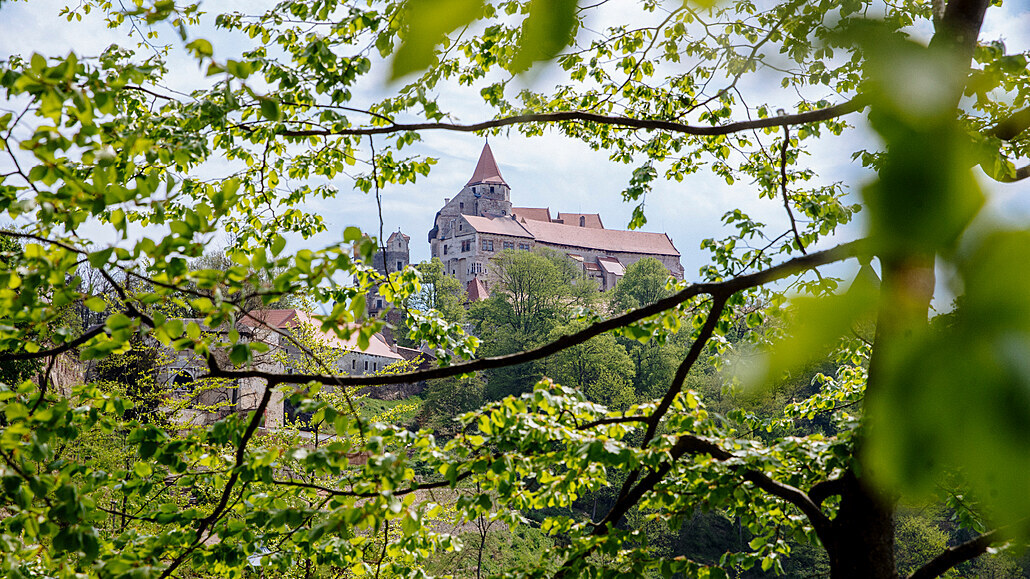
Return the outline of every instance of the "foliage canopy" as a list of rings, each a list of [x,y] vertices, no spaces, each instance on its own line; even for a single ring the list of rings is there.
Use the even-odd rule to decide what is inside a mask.
[[[250,39],[239,58],[218,59],[213,42],[198,36],[199,7],[165,0],[133,0],[124,8],[93,0],[64,12],[69,19],[95,9],[137,32],[167,21],[208,77],[187,96],[161,89],[168,72],[162,48],[113,46],[96,56],[13,55],[2,62],[0,208],[15,227],[0,234],[23,243],[22,255],[0,267],[0,360],[109,359],[143,339],[206,358],[210,378],[265,381],[256,405],[199,429],[128,420],[129,401],[87,384],[59,394],[51,380],[9,380],[0,386],[1,571],[8,576],[168,577],[193,572],[240,577],[253,559],[281,574],[330,569],[370,575],[421,576],[429,553],[460,548],[434,521],[520,523],[524,512],[553,509],[539,530],[563,538],[552,551],[555,568],[512,570],[588,576],[656,573],[719,577],[734,569],[780,570],[794,543],[815,541],[825,550],[833,577],[895,577],[893,493],[931,493],[946,476],[962,480],[945,499],[976,537],[916,567],[913,576],[936,577],[1009,536],[1025,536],[1027,451],[1027,233],[988,223],[970,228],[985,199],[970,168],[1006,183],[1030,176],[1027,54],[980,36],[987,0],[806,2],[639,3],[629,19],[604,15],[609,3],[468,0],[353,3],[285,0],[265,12],[215,14],[219,30]],[[354,227],[329,247],[287,253],[287,238],[308,238],[328,227],[304,200],[339,195],[332,182],[355,170],[354,190],[375,195],[385,183],[408,184],[428,174],[433,161],[405,151],[426,130],[498,132],[506,127],[533,136],[549,129],[609,152],[613,161],[636,165],[622,197],[636,206],[631,227],[645,223],[645,197],[656,179],[686,180],[705,170],[783,204],[786,228],[754,221],[743,206],[724,215],[730,235],[700,242],[712,257],[693,282],[651,304],[614,317],[589,310],[563,335],[520,346],[528,350],[470,360],[479,341],[441,310],[408,308],[409,339],[438,351],[441,367],[392,375],[344,376],[270,372],[254,364],[263,347],[237,331],[247,304],[303,297],[331,306],[320,327],[367,340],[387,322],[366,317],[365,297],[373,288],[391,304],[410,304],[422,287],[414,267],[384,276],[369,267],[376,243]],[[366,419],[319,399],[319,389],[452,377],[532,362],[613,341],[608,332],[645,343],[688,333],[690,345],[653,401],[621,408],[630,372],[595,377],[612,410],[550,380],[466,414],[450,440]],[[717,417],[685,383],[698,360],[727,354],[741,328],[776,361],[786,351],[799,364],[833,355],[840,369],[774,421],[741,412]],[[718,509],[739,519],[754,539],[715,562],[696,562],[655,552],[624,524],[627,514],[677,525],[697,509]],[[877,176],[856,201],[843,183],[824,184],[804,162],[805,150],[867,122],[884,146],[853,154]],[[583,296],[548,294],[564,271],[545,255],[501,255],[504,271],[523,271],[538,289],[507,288],[512,326],[546,337],[555,327],[533,327],[541,309],[558,309]],[[333,427],[338,438],[314,449],[258,431],[275,389],[289,389],[300,410]],[[877,257],[883,282],[879,291],[831,295],[839,283],[816,269],[850,258]],[[939,332],[926,325],[936,259],[952,267],[963,304]],[[480,94],[497,116],[468,124],[447,102],[450,90]],[[834,422],[831,435],[753,437],[818,414]],[[357,102],[360,85],[389,65],[399,82],[378,102]],[[868,237],[815,251],[859,210],[867,211]],[[214,236],[231,233],[227,268],[191,270]],[[606,489],[616,498],[594,519],[568,515],[577,497]],[[537,64],[562,79],[546,91],[515,88],[514,77]],[[115,310],[80,282],[87,263],[108,281],[121,302]],[[132,460],[92,460],[87,444],[116,440]],[[73,307],[105,313],[104,323],[84,328],[66,314]],[[876,335],[870,344],[852,334],[854,324],[876,316]],[[424,491],[446,487],[458,492],[448,510]],[[93,243],[83,231],[100,229],[119,239],[112,246]],[[216,181],[197,176],[214,164],[225,169]],[[587,35],[593,15],[614,23]],[[816,296],[788,306],[786,290]],[[763,324],[779,316],[814,323]],[[168,315],[187,309],[203,323]]]

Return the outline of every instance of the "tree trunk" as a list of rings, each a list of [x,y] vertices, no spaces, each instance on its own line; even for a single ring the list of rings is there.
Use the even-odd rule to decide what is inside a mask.
[[[894,553],[894,514],[896,499],[877,491],[854,469],[850,469],[841,480],[840,509],[832,523],[831,539],[826,548],[831,560],[831,576],[835,579],[893,579],[897,577]],[[934,257],[924,255],[899,259],[881,258],[883,278],[875,341],[870,363],[866,394],[874,393],[879,385],[884,352],[896,343],[910,338],[913,333],[926,325],[935,284]],[[859,473],[870,471],[863,464],[862,440],[860,436],[856,442],[854,454]]]
[[[834,545],[826,547],[830,557],[831,577],[835,579],[893,579],[897,577],[894,553],[894,501],[889,498],[880,497],[850,470],[843,479],[840,508],[833,524]]]

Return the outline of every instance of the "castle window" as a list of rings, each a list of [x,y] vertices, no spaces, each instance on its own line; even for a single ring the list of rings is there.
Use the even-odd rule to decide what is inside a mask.
[[[366,359],[364,362],[364,371],[368,372],[368,362]]]
[[[482,250],[485,251],[494,251],[494,247],[493,240],[488,240],[484,239],[483,241],[482,239]]]
[[[505,241],[503,243],[503,249],[506,250],[513,250],[515,246],[513,242]]]
[[[585,216],[580,216],[579,221],[579,226],[581,227],[585,227]]]
[[[356,370],[356,359],[352,359],[352,370]]]
[[[461,250],[462,252],[466,252],[471,251],[472,245],[472,240],[464,240],[462,241]]]
[[[445,256],[448,252],[448,246],[445,244],[443,247],[443,253]]]
[[[528,243],[519,243],[518,246],[518,250],[523,251],[529,251],[530,247]]]
[[[459,209],[462,210],[464,209],[464,204],[463,202],[459,202]]]
[[[373,371],[377,371],[377,362],[374,362],[373,365]]]
[[[194,376],[185,370],[179,370],[173,378],[173,387],[176,391],[183,392],[192,392],[193,388]]]
[[[378,309],[382,309],[383,305],[383,300],[381,299],[377,299],[376,302],[376,308]]]
[[[490,186],[490,192],[492,195],[495,191],[494,186]]]
[[[397,269],[398,271],[402,269],[403,269],[403,265],[402,261],[397,261]]]

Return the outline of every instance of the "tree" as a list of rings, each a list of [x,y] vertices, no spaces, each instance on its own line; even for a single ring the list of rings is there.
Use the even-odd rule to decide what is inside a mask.
[[[612,296],[612,307],[617,311],[633,309],[652,304],[663,298],[668,297],[671,293],[666,287],[670,274],[664,265],[656,259],[648,257],[640,260],[628,266],[623,277],[615,287]]]
[[[216,25],[252,39],[236,59],[197,36],[198,6],[135,0],[124,13],[99,0],[69,11],[99,10],[136,32],[169,20],[208,77],[186,97],[164,88],[168,68],[161,55],[114,46],[95,58],[37,55],[7,58],[0,74],[8,111],[1,115],[0,210],[27,227],[2,233],[25,242],[24,260],[0,271],[0,362],[28,361],[75,350],[84,361],[123,353],[134,338],[147,337],[206,357],[211,377],[266,382],[258,408],[192,432],[123,420],[126,401],[83,386],[65,400],[42,388],[3,384],[3,436],[0,436],[5,574],[238,574],[257,555],[268,570],[354,569],[367,574],[414,575],[426,553],[459,546],[424,523],[436,507],[415,492],[438,487],[463,487],[459,523],[490,517],[515,525],[518,510],[569,509],[581,490],[604,488],[611,469],[629,473],[599,518],[569,517],[566,511],[546,515],[541,529],[562,539],[552,551],[559,575],[674,573],[725,577],[724,568],[778,570],[793,541],[816,541],[826,552],[832,577],[895,577],[894,516],[896,495],[926,493],[944,474],[963,478],[958,519],[978,534],[940,553],[911,575],[934,578],[1010,536],[1025,536],[1027,388],[1021,338],[1030,326],[1029,236],[988,222],[969,228],[984,200],[970,167],[1005,183],[1030,177],[1027,55],[980,36],[987,0],[920,3],[748,2],[665,6],[652,1],[596,34],[586,19],[611,8],[606,2],[463,2],[444,19],[430,0],[369,6],[286,0],[264,14],[216,16]],[[783,223],[766,225],[748,215],[746,206],[727,211],[725,238],[702,240],[713,259],[675,294],[608,320],[587,314],[584,329],[521,350],[450,365],[450,356],[470,358],[477,342],[441,316],[426,311],[412,325],[411,337],[440,351],[444,367],[392,375],[338,377],[325,374],[272,374],[252,367],[257,347],[236,335],[206,335],[149,307],[187,298],[208,328],[232,323],[246,312],[223,294],[245,289],[251,271],[270,274],[271,284],[253,292],[263,302],[301,295],[333,307],[322,321],[335,327],[362,321],[360,343],[383,325],[363,318],[370,289],[399,305],[419,288],[412,270],[385,276],[369,268],[375,243],[347,227],[341,243],[284,254],[289,235],[309,237],[326,227],[319,215],[303,211],[304,198],[337,194],[327,182],[361,159],[354,188],[377,195],[385,183],[409,183],[428,173],[432,161],[398,151],[431,130],[496,132],[506,127],[538,135],[546,126],[637,166],[622,196],[635,204],[631,226],[646,221],[644,200],[658,176],[679,181],[704,168],[784,207]],[[537,362],[610,331],[641,341],[683,330],[691,342],[663,392],[653,402],[614,412],[586,400],[577,390],[543,381],[530,393],[493,402],[462,418],[461,432],[448,441],[369,421],[309,398],[300,403],[342,441],[312,453],[261,437],[258,427],[275,387],[298,382],[352,386],[437,379]],[[744,416],[740,427],[709,412],[703,399],[683,386],[699,359],[726,353],[724,336],[739,321],[795,310],[798,323],[756,339],[773,345],[761,383],[779,379],[783,371],[830,355],[841,363],[813,396],[789,405],[780,421],[829,414],[836,435],[763,439],[746,436],[770,425]],[[719,510],[748,528],[753,539],[712,565],[653,554],[624,526],[628,512],[677,521],[700,506]],[[830,136],[867,123],[882,139],[882,149],[853,152],[876,176],[855,205],[842,183],[819,180],[803,155]],[[60,318],[68,304],[97,305],[69,276],[81,262],[147,288],[123,296],[124,308],[81,335]],[[81,431],[127,432],[126,443],[139,454],[131,468],[60,461],[60,449]],[[544,336],[538,317],[567,306],[564,296],[538,303],[555,278],[509,287],[513,329]],[[926,331],[935,262],[947,263],[964,292],[963,307],[941,333]],[[879,291],[833,295],[838,282],[818,269],[854,257],[877,257],[883,282]],[[231,233],[236,266],[204,275],[188,270],[214,236]],[[465,124],[443,86],[474,89],[498,114]],[[404,80],[383,100],[359,103],[363,79],[378,78],[382,56]],[[510,79],[537,63],[564,78],[552,91],[518,90]],[[869,235],[836,247],[816,250],[859,210],[866,211]],[[851,335],[851,327],[875,312],[877,334],[871,344]],[[120,239],[104,247],[78,233],[94,226]],[[153,226],[157,233],[130,235],[129,223]],[[187,508],[181,489],[196,489],[198,500]],[[787,300],[783,286],[815,297]],[[221,179],[197,177],[217,164]],[[355,450],[370,457],[365,465],[352,465]],[[933,29],[928,44],[911,35]]]
[[[548,358],[544,366],[544,372],[548,377],[561,384],[576,388],[585,393],[588,399],[612,408],[624,409],[637,400],[632,386],[635,373],[634,364],[626,350],[610,335],[601,335],[582,344],[569,348]],[[582,329],[583,324],[569,324],[555,328],[552,332],[552,340],[571,333],[578,329]]]
[[[40,359],[24,359],[5,364],[0,369],[0,382],[8,384],[18,384],[33,377],[43,367]],[[23,254],[21,245],[14,239],[9,236],[0,236],[0,267],[9,271],[14,270]]]
[[[560,318],[562,311],[568,307],[571,299],[571,286],[565,283],[560,271],[553,260],[542,254],[522,251],[506,250],[497,254],[493,260],[497,280],[494,285],[487,309],[491,312],[489,316],[491,324],[503,324],[510,331],[523,336],[519,349],[539,338],[541,334],[548,332]]]
[[[421,277],[420,281],[421,289],[407,300],[406,307],[413,308],[423,311],[436,310],[447,320],[453,322],[461,322],[465,316],[465,303],[468,297],[456,278],[446,275],[443,270],[443,265],[439,258],[433,258],[428,262],[423,262],[415,266]]]

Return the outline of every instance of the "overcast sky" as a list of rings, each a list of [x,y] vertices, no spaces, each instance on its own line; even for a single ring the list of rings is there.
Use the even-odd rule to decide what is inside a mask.
[[[593,151],[581,143],[551,133],[530,140],[514,134],[491,137],[490,144],[503,175],[511,187],[514,205],[550,207],[553,215],[559,211],[600,213],[607,228],[624,228],[634,207],[621,201],[621,195],[635,166],[612,163],[605,151]],[[780,200],[757,200],[758,187],[740,180],[732,186],[701,171],[681,183],[660,181],[647,200],[648,231],[667,232],[682,255],[688,279],[693,278],[707,255],[698,251],[702,239],[727,235],[732,232],[721,226],[720,217],[728,210],[743,206],[756,220],[787,226]],[[444,199],[457,193],[471,175],[485,139],[468,133],[425,132],[423,143],[412,150],[439,159],[430,176],[410,185],[388,187],[383,191],[385,231],[400,229],[411,236],[412,261],[429,258],[426,236]],[[40,53],[61,56],[72,50],[81,55],[96,55],[113,42],[131,46],[127,29],[107,30],[96,12],[70,24],[56,15],[66,1],[33,0],[0,3],[0,55]],[[349,180],[335,180],[341,194],[335,199],[311,201],[310,207],[325,218],[330,231],[311,240],[291,240],[292,251],[307,246],[315,249],[340,240],[344,226],[357,225],[374,234],[377,228],[374,198],[354,190]],[[849,184],[853,194],[871,177],[849,158],[858,141],[875,142],[861,130],[842,137],[826,136],[808,160],[824,183],[839,181]],[[1030,43],[1030,7],[1027,2],[1010,2],[1003,10],[991,9],[982,38],[1003,38],[1011,50],[1025,50]],[[1030,186],[1025,184],[991,185],[991,213],[1025,224],[1030,216]],[[444,96],[462,112],[460,122],[483,121],[491,115],[477,95],[454,90]],[[204,81],[195,63],[184,58],[172,58],[169,85],[185,90]],[[229,58],[240,45],[209,27],[197,33],[213,42],[217,59]],[[255,2],[223,0],[206,4],[209,11],[255,10]],[[357,94],[360,99],[386,93],[391,88],[378,80],[374,86],[364,86]],[[842,232],[836,241],[847,241],[862,234],[858,223]],[[797,98],[787,94],[770,93],[766,100],[784,99],[783,106],[792,106]],[[547,86],[546,76],[532,80],[537,90]],[[167,27],[161,29],[168,42],[175,42]],[[861,118],[853,115],[849,120],[862,126]]]

